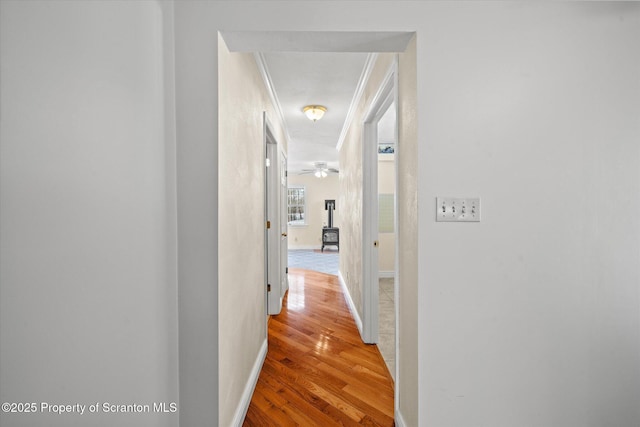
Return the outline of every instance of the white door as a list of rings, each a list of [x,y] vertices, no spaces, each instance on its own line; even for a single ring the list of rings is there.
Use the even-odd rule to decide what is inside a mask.
[[[363,169],[363,253],[363,297],[362,336],[364,342],[372,344],[378,342],[379,292],[379,273],[378,206],[377,128],[378,117],[374,118],[364,124]]]
[[[272,315],[280,313],[282,306],[282,272],[281,268],[282,262],[282,228],[280,218],[282,214],[281,203],[282,192],[281,183],[282,166],[280,161],[278,145],[272,133],[265,117],[265,211],[266,228],[265,233],[265,266],[266,294],[267,314]],[[286,191],[284,197],[286,198]]]
[[[280,280],[281,300],[284,296],[289,287],[288,278],[288,193],[287,170],[287,160],[285,155],[282,151],[280,154],[280,226],[281,233],[280,240]]]

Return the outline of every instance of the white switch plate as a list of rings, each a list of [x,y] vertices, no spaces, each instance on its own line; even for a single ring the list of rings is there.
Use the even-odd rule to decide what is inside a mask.
[[[480,222],[480,197],[469,198],[436,197],[436,222]]]

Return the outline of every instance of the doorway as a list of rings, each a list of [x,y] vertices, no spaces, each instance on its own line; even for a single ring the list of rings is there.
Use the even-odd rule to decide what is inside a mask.
[[[264,131],[265,162],[265,273],[267,314],[272,315],[280,313],[284,296],[288,288],[288,281],[287,254],[288,250],[287,215],[287,191],[286,156],[277,142],[273,134],[272,128],[265,113],[263,113]]]
[[[396,233],[397,229],[396,222],[397,215],[396,202],[396,179],[397,169],[395,153],[397,149],[397,126],[396,105],[394,101],[389,107],[378,123],[377,147],[378,151],[378,239],[379,243],[378,248],[379,318],[379,333],[377,345],[392,376],[395,381],[396,341],[396,285]]]
[[[386,234],[397,229],[396,182],[395,152],[397,148],[397,58],[392,64],[372,102],[364,122],[363,155],[363,242],[362,251],[363,273],[363,339],[369,343],[378,343],[380,326],[380,272],[381,256],[384,263],[390,255],[388,246],[381,252],[381,241],[392,247],[393,271],[385,270],[386,276],[394,277],[394,297],[397,289],[397,238],[395,232],[390,240]],[[380,198],[379,185],[379,162],[382,155],[393,155],[386,160],[392,160],[393,191]],[[394,302],[393,318],[395,342],[395,317],[397,309]],[[382,205],[383,210],[382,223],[380,214]],[[387,189],[389,184],[385,182],[383,188]],[[393,359],[395,361],[395,343],[394,344]],[[386,236],[382,238],[381,229]]]
[[[365,82],[356,89],[356,93],[361,89],[363,96],[358,95],[357,100],[353,101],[354,109],[354,118],[349,120],[349,124],[344,126],[344,136],[340,135],[338,142],[342,140],[346,141],[340,152],[340,165],[349,165],[344,175],[340,173],[340,191],[339,200],[336,200],[336,208],[343,214],[339,216],[341,230],[340,253],[340,268],[344,267],[341,284],[347,291],[349,295],[355,302],[355,308],[350,304],[351,310],[355,318],[361,318],[363,314],[370,315],[372,309],[370,304],[364,311],[362,272],[363,274],[362,244],[362,212],[368,209],[363,205],[362,192],[362,162],[363,120],[366,116],[367,106],[371,105],[372,93],[376,93],[376,88],[380,86],[380,82],[393,59],[394,53],[374,53],[370,55],[374,57],[367,69],[373,77],[369,79],[366,75],[361,80]],[[295,142],[291,137],[286,135],[286,127],[283,131],[280,121],[275,119],[282,114],[275,101],[275,109],[268,105],[269,116],[274,122],[277,137],[283,141],[288,148],[289,158],[289,163],[293,163]],[[231,321],[227,321],[224,325],[220,322],[220,333],[225,332],[224,339],[234,343],[236,348],[242,346],[248,347],[256,341],[243,334],[230,334],[225,331],[238,331],[239,327]],[[234,132],[243,127],[239,126],[232,128],[220,120],[220,126],[226,130],[230,147],[234,147],[238,144],[242,144],[241,149],[236,151],[249,154],[255,153],[256,144],[249,144],[250,138],[241,139],[236,138]],[[230,247],[226,247],[224,256],[226,270],[231,266],[242,269],[243,265],[242,254]],[[220,301],[228,301],[233,298],[240,299],[241,295],[234,291],[233,286],[224,286],[220,284]],[[244,175],[236,173],[229,165],[225,164],[225,170],[230,169],[235,179],[232,184],[236,187],[255,184],[256,180],[250,181]],[[255,304],[249,305],[238,305],[237,310],[247,317],[259,312],[260,308]],[[247,369],[239,369],[228,370],[221,379],[221,384],[228,385],[232,383],[233,375],[243,374]],[[220,59],[220,64],[245,62],[241,65],[251,65],[248,56],[238,56],[242,61],[237,61],[228,54]],[[229,68],[224,75],[231,83],[238,82],[239,78],[234,80],[237,68]],[[329,123],[330,115],[318,123],[314,123],[303,117],[300,118],[306,120],[309,125],[320,129],[323,124]],[[233,355],[231,351],[227,351],[221,348],[220,355],[228,360],[232,360]],[[253,99],[252,92],[242,91],[242,87],[239,83],[234,89],[241,94],[247,94],[249,98]],[[231,93],[227,84],[219,86],[223,95]],[[301,103],[297,103],[290,109],[301,116],[299,105],[305,105]],[[244,217],[238,216],[238,222],[232,223],[240,228],[247,226],[240,221]],[[261,328],[266,325],[262,323],[264,317],[255,315],[256,320]],[[221,96],[229,101],[231,106],[237,105],[237,100]],[[383,114],[382,108],[379,104],[380,111],[376,113],[375,121]],[[264,294],[261,294],[259,303],[264,307]],[[251,371],[252,379],[256,377],[252,375],[258,371],[257,367]],[[257,358],[254,366],[259,367],[261,361]],[[370,299],[374,298],[371,291],[367,289]],[[271,235],[275,240],[276,232],[272,230]],[[264,102],[266,96],[263,95],[259,101]],[[380,101],[384,97],[380,95],[376,98]],[[221,154],[220,161],[224,158],[229,157]],[[375,290],[379,292],[379,287],[376,283]],[[254,207],[255,203],[251,205],[247,204],[248,208]],[[374,117],[369,117],[369,121],[373,122]],[[294,120],[286,120],[287,125]],[[379,296],[375,296],[375,301],[379,301]],[[264,104],[257,103],[262,109]],[[397,405],[400,399],[394,399]],[[263,80],[268,81],[269,79],[263,76]],[[261,204],[265,202],[260,200],[256,201]],[[373,154],[378,151],[372,148]],[[250,390],[251,386],[247,386],[246,390]],[[344,226],[345,234],[341,233]],[[277,99],[281,97],[269,96]],[[233,253],[238,256],[232,258]],[[263,149],[266,150],[266,142]],[[256,155],[250,158],[256,159]],[[375,198],[377,203],[377,191]],[[327,198],[335,199],[335,196]],[[320,232],[316,238],[320,238]],[[219,151],[224,154],[225,150]],[[238,211],[239,215],[244,212]],[[230,50],[229,54],[234,54]],[[363,69],[362,74],[366,74]],[[354,93],[353,98],[357,98]],[[376,340],[378,331],[376,330]]]

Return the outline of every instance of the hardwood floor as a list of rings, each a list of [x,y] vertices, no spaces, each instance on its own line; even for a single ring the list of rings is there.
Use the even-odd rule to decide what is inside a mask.
[[[394,403],[393,383],[377,346],[363,344],[344,298],[342,290],[336,276],[300,269],[289,269],[290,288],[283,304],[283,311],[270,319],[268,337],[268,352],[243,426],[326,426],[340,425],[349,426],[393,426]]]

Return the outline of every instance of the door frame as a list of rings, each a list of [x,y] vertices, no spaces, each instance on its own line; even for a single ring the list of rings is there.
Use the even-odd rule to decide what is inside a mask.
[[[280,234],[279,244],[280,244],[279,250],[280,258],[279,264],[280,278],[280,300],[282,301],[289,288],[288,273],[288,173],[287,168],[288,160],[287,153],[279,143],[278,145],[277,155],[278,159],[279,193],[279,227],[278,231]]]
[[[280,267],[282,263],[281,236],[281,216],[287,213],[282,211],[281,202],[281,171],[282,165],[280,159],[281,147],[274,135],[272,126],[265,112],[263,112],[263,133],[265,161],[265,216],[264,220],[265,228],[265,265],[264,270],[265,282],[265,305],[267,315],[279,314],[282,307],[283,292],[280,292],[282,280]]]
[[[363,306],[363,341],[367,343],[377,343],[379,330],[379,305],[378,226],[378,123],[393,103],[396,109],[396,141],[398,141],[398,56],[396,55],[365,116],[363,127],[363,195],[362,250]],[[394,272],[394,278],[397,289],[398,243],[398,233],[395,233],[395,242],[396,260]],[[397,214],[394,225],[397,231]],[[396,180],[396,195],[397,193],[397,178]]]

